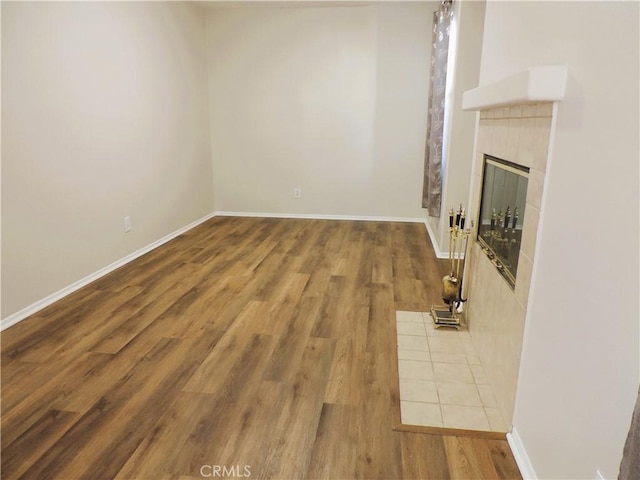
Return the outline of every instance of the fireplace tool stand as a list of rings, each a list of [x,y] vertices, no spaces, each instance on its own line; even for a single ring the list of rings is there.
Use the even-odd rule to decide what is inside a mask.
[[[443,286],[442,299],[446,305],[438,306],[432,304],[431,313],[436,328],[443,326],[458,328],[460,327],[460,319],[457,310],[461,303],[467,301],[462,296],[462,283],[461,258],[466,252],[470,230],[465,230],[465,209],[460,205],[456,212],[452,208],[449,213],[449,230],[450,234],[449,253],[450,273],[442,278]]]

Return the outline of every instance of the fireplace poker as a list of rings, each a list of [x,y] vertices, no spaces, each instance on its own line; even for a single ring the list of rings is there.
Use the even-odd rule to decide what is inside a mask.
[[[460,267],[462,251],[461,251],[457,253],[457,261],[456,272],[455,276],[459,281],[460,279]],[[464,231],[465,217],[466,216],[464,208],[461,208],[461,214],[459,227],[459,231],[462,232]],[[456,233],[456,239],[458,236],[457,231]],[[460,242],[460,247],[462,246],[462,242]]]

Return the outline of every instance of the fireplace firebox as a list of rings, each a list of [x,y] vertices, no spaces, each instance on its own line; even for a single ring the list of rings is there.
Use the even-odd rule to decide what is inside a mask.
[[[485,154],[484,158],[482,188],[477,239],[482,249],[511,287],[515,287],[526,203],[529,169],[523,166]]]

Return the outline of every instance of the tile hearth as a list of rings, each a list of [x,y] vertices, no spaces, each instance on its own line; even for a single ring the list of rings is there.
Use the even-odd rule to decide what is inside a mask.
[[[402,424],[498,432],[506,432],[508,427],[503,418],[479,358],[474,348],[468,331],[462,328],[458,330],[445,327],[436,329],[429,312],[417,312],[397,311],[396,316],[398,355],[398,371]]]

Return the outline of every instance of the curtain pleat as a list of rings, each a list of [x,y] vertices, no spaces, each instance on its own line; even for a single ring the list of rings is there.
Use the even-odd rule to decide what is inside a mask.
[[[640,479],[640,391],[638,399],[632,415],[631,425],[624,448],[618,480],[636,480]]]
[[[427,131],[425,153],[422,207],[427,209],[430,216],[439,217],[441,205],[442,173],[443,136],[445,113],[445,106],[447,67],[449,44],[449,35],[453,9],[451,2],[443,2],[440,8],[434,14],[432,37],[432,44],[430,78],[430,89],[428,105]]]

